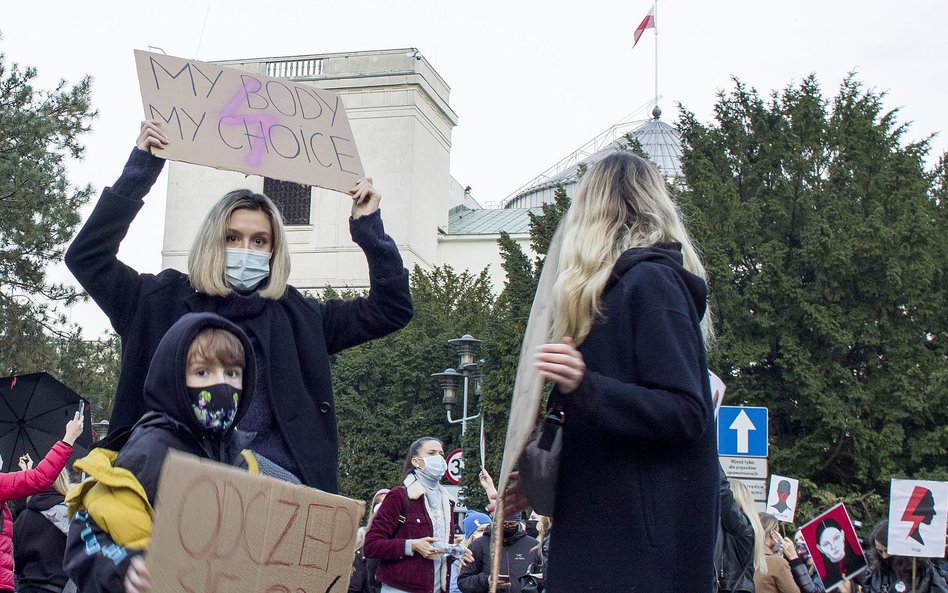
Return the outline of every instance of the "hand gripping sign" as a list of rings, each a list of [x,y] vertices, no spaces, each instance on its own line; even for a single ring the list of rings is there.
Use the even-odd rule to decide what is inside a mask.
[[[240,591],[250,593],[340,593],[347,590],[358,525],[364,509],[364,503],[303,486],[293,485],[171,450],[162,469],[153,534],[147,557],[153,593],[223,593]]]
[[[206,63],[136,50],[135,54],[145,118],[159,120],[170,144],[154,153],[163,158],[258,175],[346,192],[364,173],[349,123],[339,94],[306,84]]]

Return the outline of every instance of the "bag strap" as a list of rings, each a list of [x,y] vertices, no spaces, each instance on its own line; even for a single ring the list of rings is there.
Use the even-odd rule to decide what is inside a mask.
[[[407,487],[403,486],[398,487],[405,492],[405,498],[402,505],[401,511],[398,518],[398,525],[393,535],[397,535],[407,520],[407,516],[409,509],[410,503],[410,499],[407,491]]]

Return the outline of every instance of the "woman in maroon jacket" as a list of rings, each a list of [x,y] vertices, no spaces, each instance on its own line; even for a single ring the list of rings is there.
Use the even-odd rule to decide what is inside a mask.
[[[72,452],[74,442],[82,432],[83,424],[78,411],[75,417],[67,423],[63,439],[55,444],[35,469],[0,474],[0,526],[0,591],[14,591],[14,570],[12,541],[13,533],[13,518],[6,505],[7,501],[22,499],[45,491],[51,486],[66,464]]]
[[[448,565],[454,559],[465,557],[470,561],[474,558],[463,547],[452,544],[454,529],[454,502],[447,491],[439,483],[447,468],[441,441],[432,437],[424,437],[411,444],[405,463],[403,485],[391,490],[382,503],[366,535],[363,549],[366,557],[379,559],[376,577],[381,584],[381,593],[441,593],[448,590]]]

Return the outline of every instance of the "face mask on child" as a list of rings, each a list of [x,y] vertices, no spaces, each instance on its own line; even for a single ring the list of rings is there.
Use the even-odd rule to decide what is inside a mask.
[[[226,263],[225,279],[232,288],[239,290],[253,290],[270,274],[269,262],[272,253],[238,248],[228,248],[225,251]]]
[[[242,390],[224,383],[203,387],[188,387],[188,391],[191,398],[193,410],[198,421],[209,432],[221,433],[227,430],[233,423]]]

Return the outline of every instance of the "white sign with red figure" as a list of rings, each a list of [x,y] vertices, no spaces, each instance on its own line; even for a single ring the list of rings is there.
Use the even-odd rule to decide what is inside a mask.
[[[945,534],[948,527],[948,482],[913,480],[895,480],[891,480],[888,539],[887,548],[889,553],[897,556],[943,558],[945,554]]]
[[[771,475],[770,482],[769,494],[767,498],[767,512],[773,515],[781,521],[788,522],[793,522],[795,511],[797,505],[799,485],[799,481],[795,479],[776,475]]]

